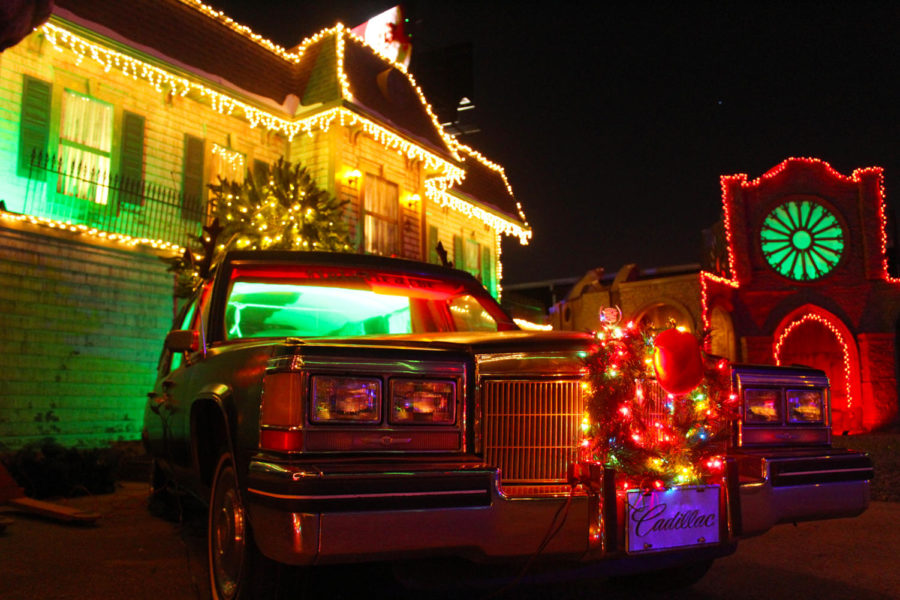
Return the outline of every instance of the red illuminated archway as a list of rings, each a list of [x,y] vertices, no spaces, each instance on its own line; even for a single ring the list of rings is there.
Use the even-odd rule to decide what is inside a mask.
[[[833,426],[836,431],[860,429],[861,404],[859,359],[857,345],[851,332],[841,320],[831,313],[815,305],[805,305],[793,311],[783,319],[775,330],[773,351],[776,364],[798,363],[822,369],[827,373],[832,385],[832,409],[834,417]]]

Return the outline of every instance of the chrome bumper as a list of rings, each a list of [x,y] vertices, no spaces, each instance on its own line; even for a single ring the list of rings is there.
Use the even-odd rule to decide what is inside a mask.
[[[868,455],[835,449],[798,451],[785,455],[760,450],[739,454],[742,478],[740,487],[741,519],[740,530],[742,538],[762,534],[776,524],[857,516],[868,508],[870,497],[870,481],[875,473]]]
[[[457,465],[443,469],[383,468],[378,472],[341,470],[326,473],[256,461],[250,464],[246,499],[255,540],[262,553],[279,562],[299,565],[370,561],[448,555],[474,559],[529,557],[539,547],[556,514],[569,500],[569,495],[537,498],[511,498],[501,493],[498,471],[479,465]],[[573,495],[563,527],[543,552],[559,558],[580,559],[588,549],[588,496]]]

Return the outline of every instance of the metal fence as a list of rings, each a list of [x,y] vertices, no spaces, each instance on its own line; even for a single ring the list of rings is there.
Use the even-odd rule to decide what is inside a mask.
[[[185,246],[200,233],[205,214],[202,198],[185,194],[181,191],[141,179],[134,179],[106,171],[81,162],[65,162],[61,156],[35,151],[31,156],[24,210],[26,214],[95,228],[102,231],[167,242]]]

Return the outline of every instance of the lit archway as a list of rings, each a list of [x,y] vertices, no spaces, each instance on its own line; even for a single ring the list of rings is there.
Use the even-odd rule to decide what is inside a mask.
[[[639,310],[635,312],[635,316],[633,320],[636,322],[647,322],[653,327],[657,329],[667,329],[673,322],[677,326],[682,327],[691,332],[696,331],[696,326],[690,312],[684,307],[673,301],[658,301],[644,306]]]
[[[854,337],[844,323],[832,313],[813,305],[807,305],[793,311],[783,319],[775,330],[773,351],[776,364],[801,364],[821,369],[826,372],[831,383],[833,426],[836,431],[855,430],[860,428],[859,418],[861,411],[860,377],[858,351]]]

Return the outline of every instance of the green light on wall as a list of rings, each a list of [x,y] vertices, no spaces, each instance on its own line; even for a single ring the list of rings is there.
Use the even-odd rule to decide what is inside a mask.
[[[786,202],[772,210],[764,220],[760,232],[761,249],[768,264],[783,276],[799,281],[817,280],[829,273],[839,262],[845,246],[842,228],[835,215],[823,206],[813,201],[804,200]]]

